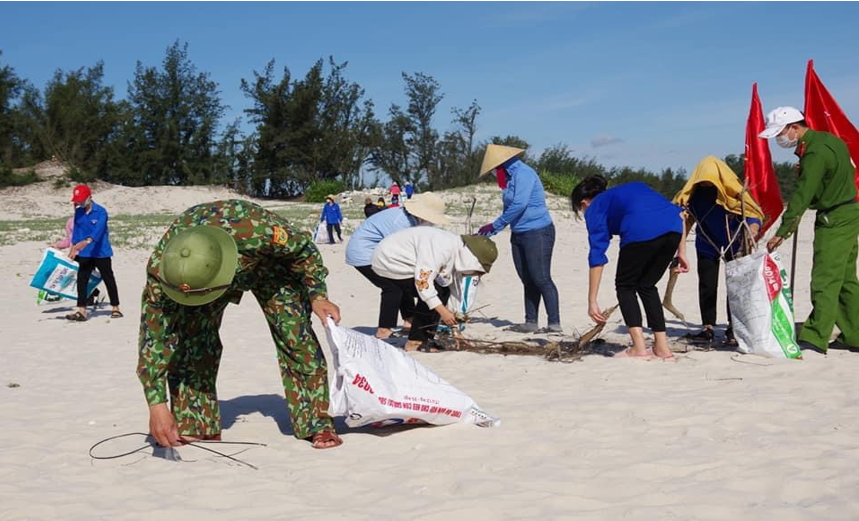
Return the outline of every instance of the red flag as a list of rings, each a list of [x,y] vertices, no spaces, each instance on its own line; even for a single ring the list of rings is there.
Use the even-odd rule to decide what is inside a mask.
[[[805,85],[805,106],[804,115],[809,127],[815,130],[827,131],[837,136],[845,142],[848,148],[855,168],[859,156],[859,132],[846,116],[835,100],[822,83],[813,68],[813,60],[809,60],[807,70]],[[856,176],[857,189],[859,189],[859,172]]]
[[[769,227],[773,225],[782,213],[784,206],[767,139],[760,138],[758,134],[766,128],[762,107],[757,90],[756,82],[752,90],[752,100],[746,130],[744,162],[744,176],[750,193],[760,206],[766,218],[760,233],[761,237]]]

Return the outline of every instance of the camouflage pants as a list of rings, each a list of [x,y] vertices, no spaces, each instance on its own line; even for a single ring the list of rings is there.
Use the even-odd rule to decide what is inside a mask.
[[[324,430],[333,430],[333,421],[327,412],[329,394],[326,363],[317,338],[311,327],[310,308],[305,298],[288,288],[268,287],[254,288],[253,292],[264,312],[275,344],[289,413],[295,437],[302,439]],[[221,431],[216,382],[222,350],[219,331],[224,310],[230,300],[225,296],[209,304],[196,307],[182,306],[174,326],[177,333],[175,353],[167,370],[171,409],[181,435],[196,437],[218,436]]]

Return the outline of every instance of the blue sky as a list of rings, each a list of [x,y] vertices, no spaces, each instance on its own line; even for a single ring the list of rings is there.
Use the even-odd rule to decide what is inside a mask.
[[[207,3],[0,3],[0,60],[41,88],[57,68],[74,69],[104,60],[107,83],[115,86],[118,97],[124,97],[138,59],[146,66],[160,65],[165,49],[177,39],[189,43],[190,60],[219,83],[229,120],[240,116],[249,103],[239,89],[240,78],[250,78],[272,58],[301,77],[319,57],[348,61],[347,76],[363,86],[383,119],[391,102],[405,103],[400,72],[427,72],[440,82],[445,95],[435,122],[440,132],[449,128],[451,106],[465,107],[475,98],[482,107],[479,138],[516,133],[530,142],[535,152],[562,141],[579,155],[595,157],[604,164],[652,168],[681,167],[691,170],[703,156],[742,152],[752,82],[757,81],[765,111],[780,105],[802,106],[805,63],[813,57],[818,74],[853,121],[859,123],[859,72],[856,59],[855,22],[859,15],[856,3],[767,2],[763,3],[521,3],[517,2],[435,3]],[[789,160],[791,156],[773,145],[775,160]]]

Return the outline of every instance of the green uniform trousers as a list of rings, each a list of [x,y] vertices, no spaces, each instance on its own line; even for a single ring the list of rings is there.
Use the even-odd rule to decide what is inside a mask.
[[[288,288],[268,285],[252,290],[266,317],[276,348],[290,418],[295,436],[302,439],[325,430],[334,430],[333,421],[328,414],[329,394],[326,363],[317,339],[311,327],[310,308],[306,298]],[[219,331],[224,310],[231,300],[222,297],[204,306],[179,306],[179,313],[175,318],[177,335],[176,350],[167,372],[171,409],[181,435],[195,437],[214,437],[221,433],[220,416],[216,388],[216,382],[222,347]]]
[[[818,212],[815,222],[813,264],[811,276],[811,297],[813,309],[803,326],[799,339],[810,343],[825,351],[828,347],[834,325],[842,331],[838,340],[852,347],[859,347],[859,281],[857,277],[857,253],[859,249],[859,202],[837,208],[828,213]]]

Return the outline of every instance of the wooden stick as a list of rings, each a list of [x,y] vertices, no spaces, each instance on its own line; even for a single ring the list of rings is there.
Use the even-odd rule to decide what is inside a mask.
[[[798,225],[793,238],[793,248],[791,262],[790,284],[791,288],[791,300],[795,302],[795,283],[796,265],[798,245],[798,235],[799,227]]]

